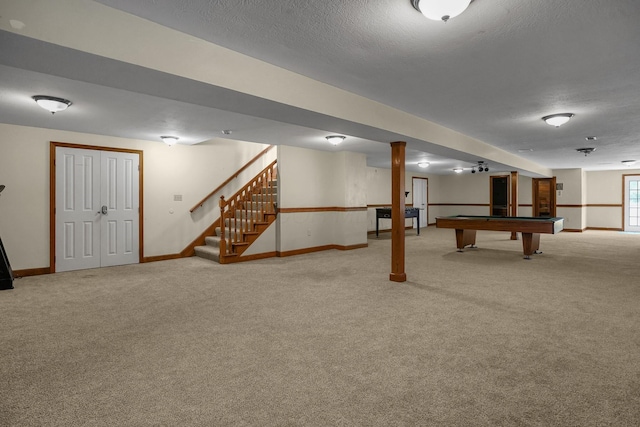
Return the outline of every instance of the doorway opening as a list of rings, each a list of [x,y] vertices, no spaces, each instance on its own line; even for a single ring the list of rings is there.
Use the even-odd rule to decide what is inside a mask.
[[[420,208],[419,215],[419,223],[424,227],[428,227],[428,178],[416,177],[412,177],[412,195],[413,208]]]
[[[497,176],[490,176],[490,216],[509,216],[509,176],[505,175]]]

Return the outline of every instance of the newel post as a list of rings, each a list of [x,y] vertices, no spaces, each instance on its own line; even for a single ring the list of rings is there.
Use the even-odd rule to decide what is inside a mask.
[[[226,254],[226,247],[225,224],[225,211],[226,203],[224,195],[220,196],[219,206],[221,211],[220,222],[221,237],[220,244],[220,262]]]

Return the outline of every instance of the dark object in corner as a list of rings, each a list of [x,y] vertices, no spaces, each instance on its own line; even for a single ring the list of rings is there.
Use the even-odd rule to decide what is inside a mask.
[[[12,270],[1,239],[0,237],[0,290],[13,289],[13,279],[14,279]]]

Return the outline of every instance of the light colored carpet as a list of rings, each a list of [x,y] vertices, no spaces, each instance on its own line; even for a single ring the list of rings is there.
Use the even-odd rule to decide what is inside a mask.
[[[330,251],[223,266],[197,257],[168,261],[17,279],[14,290],[0,291],[0,425],[13,426],[417,426],[639,426],[640,414],[640,236],[602,231],[541,236],[541,254],[523,261],[521,241],[509,241],[509,233],[478,232],[478,248],[456,253],[454,231],[429,228],[419,235],[407,232],[406,283],[390,283],[390,234],[369,238],[369,248],[350,251]]]

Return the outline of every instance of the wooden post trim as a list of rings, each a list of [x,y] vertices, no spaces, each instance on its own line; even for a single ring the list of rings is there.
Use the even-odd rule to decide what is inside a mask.
[[[406,274],[404,270],[405,264],[405,162],[405,156],[406,142],[402,141],[390,143],[391,147],[392,157],[391,161],[392,167],[392,206],[391,210],[392,222],[392,245],[390,281],[401,282],[406,281]]]

